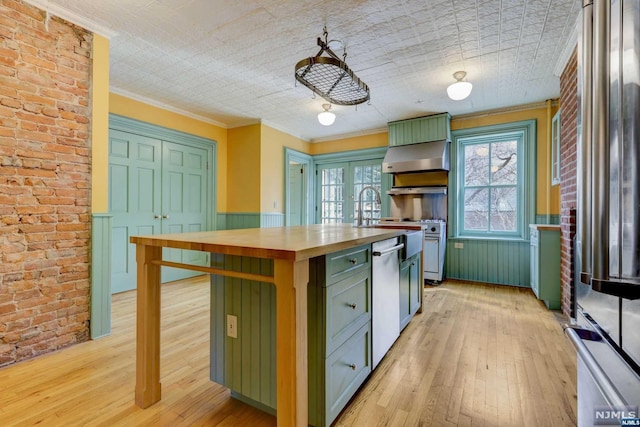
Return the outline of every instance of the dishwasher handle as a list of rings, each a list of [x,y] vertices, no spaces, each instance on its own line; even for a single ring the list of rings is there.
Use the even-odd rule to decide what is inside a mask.
[[[374,256],[381,256],[389,254],[397,251],[404,248],[404,243],[400,243],[400,244],[394,246],[390,248],[380,251],[373,251],[372,254]]]

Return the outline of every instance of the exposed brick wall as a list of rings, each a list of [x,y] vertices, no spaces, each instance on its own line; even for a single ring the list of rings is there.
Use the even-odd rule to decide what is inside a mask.
[[[91,34],[52,16],[46,26],[44,12],[20,1],[0,0],[0,289],[0,366],[9,364],[88,339],[89,307],[90,182],[89,101]]]
[[[561,198],[561,272],[562,294],[562,310],[564,314],[573,317],[574,302],[573,269],[573,248],[572,241],[576,233],[575,212],[577,202],[576,183],[577,170],[576,165],[578,100],[577,99],[577,51],[574,51],[561,76],[560,83],[561,130],[560,134],[561,182],[560,186]]]

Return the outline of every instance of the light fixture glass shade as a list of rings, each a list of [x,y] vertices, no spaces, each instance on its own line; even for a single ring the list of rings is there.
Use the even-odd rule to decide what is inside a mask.
[[[461,100],[467,98],[470,94],[472,90],[472,83],[461,81],[466,76],[466,72],[462,71],[458,71],[453,74],[453,77],[458,81],[448,86],[447,91],[448,96],[453,100]]]
[[[333,124],[335,120],[336,117],[334,113],[329,111],[332,105],[328,104],[323,104],[324,111],[318,114],[318,119],[319,123],[325,126],[329,126]]]
[[[472,90],[472,83],[459,81],[448,86],[447,91],[448,96],[453,100],[462,100],[468,97]]]

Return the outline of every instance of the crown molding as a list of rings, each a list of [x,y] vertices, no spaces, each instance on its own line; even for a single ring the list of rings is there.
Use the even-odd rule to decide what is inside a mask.
[[[538,102],[507,107],[481,111],[458,115],[452,116],[452,120],[456,120],[475,119],[481,117],[485,117],[500,114],[522,111],[544,108],[548,107],[547,106],[547,101],[540,101]],[[551,106],[558,106],[558,100],[556,99],[551,99]]]
[[[22,0],[25,2],[42,10],[51,15],[56,16],[106,38],[109,39],[117,35],[117,32],[102,25],[86,17],[55,4],[50,3],[48,0]]]
[[[572,54],[574,50],[577,45],[578,36],[578,32],[579,26],[581,22],[582,13],[580,13],[566,42],[564,48],[557,59],[553,72],[554,76],[560,77],[565,69]]]
[[[110,92],[153,106],[179,114],[197,120],[213,125],[226,129],[229,127],[225,124],[210,118],[195,114],[159,101],[146,97],[112,86],[110,86]]]
[[[349,138],[369,135],[388,132],[388,128],[378,128],[359,131],[330,136],[328,137],[314,138],[309,141],[312,143],[318,143],[332,141],[340,139],[344,139]]]

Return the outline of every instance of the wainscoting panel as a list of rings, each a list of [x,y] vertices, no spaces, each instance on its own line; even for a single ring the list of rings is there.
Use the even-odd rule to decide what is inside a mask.
[[[255,228],[263,228],[284,226],[284,221],[285,215],[281,213],[217,213],[217,230],[232,229]]]
[[[261,216],[260,227],[264,228],[275,227],[280,227],[284,226],[285,215],[281,213],[262,213]]]
[[[448,240],[446,251],[445,275],[449,278],[464,280],[526,287],[530,287],[530,245],[528,241],[513,241],[462,239],[457,238]],[[455,248],[455,244],[462,244],[463,248]]]
[[[267,410],[273,411],[276,405],[275,350],[275,339],[274,335],[276,315],[275,288],[272,284],[213,275],[211,275],[211,302],[212,306],[211,327],[211,349],[210,374],[212,380],[233,389],[237,393],[241,393],[243,397],[263,404]],[[273,261],[269,259],[262,259],[216,254],[212,254],[212,267],[229,270],[255,273],[269,276],[273,275]],[[237,316],[238,338],[226,337],[226,315]]]
[[[99,338],[111,334],[111,277],[111,215],[107,214],[93,214],[92,220],[91,239],[91,305],[90,334],[92,339]]]
[[[536,224],[546,224],[559,225],[560,223],[560,215],[558,214],[544,215],[546,214],[536,214]]]

